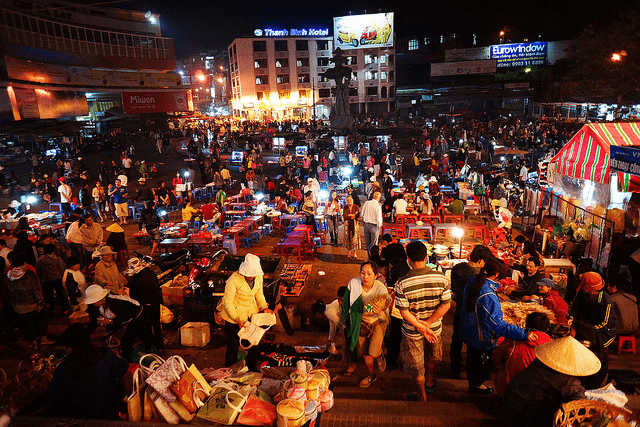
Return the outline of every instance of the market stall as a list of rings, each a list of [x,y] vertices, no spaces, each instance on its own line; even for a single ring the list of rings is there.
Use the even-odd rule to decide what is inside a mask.
[[[560,242],[569,233],[574,233],[578,227],[586,231],[579,240],[571,239],[571,243],[585,242],[585,249],[579,248],[579,253],[597,260],[603,249],[610,240],[609,231],[623,232],[624,226],[616,226],[612,218],[613,209],[625,209],[632,192],[640,192],[640,176],[612,170],[611,147],[640,147],[640,126],[636,123],[597,123],[583,126],[552,159],[548,168],[548,186],[544,186],[539,189],[528,190],[525,199],[525,210],[539,216],[557,217],[557,223],[544,223],[541,232],[552,227],[547,238],[552,243]],[[569,255],[567,251],[557,251]],[[568,224],[574,220],[576,224]]]

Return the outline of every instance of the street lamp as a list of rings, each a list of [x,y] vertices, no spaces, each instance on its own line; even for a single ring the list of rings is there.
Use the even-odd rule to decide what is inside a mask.
[[[504,30],[499,32],[499,43],[503,43],[505,34],[505,31]]]
[[[611,57],[611,60],[615,62],[619,62],[622,59],[620,54],[618,53],[613,53]]]
[[[459,227],[455,227],[454,229],[453,227],[452,233],[453,237],[459,239],[459,246],[460,244],[459,253],[459,258],[462,258],[462,244],[463,238],[465,233],[464,228]]]

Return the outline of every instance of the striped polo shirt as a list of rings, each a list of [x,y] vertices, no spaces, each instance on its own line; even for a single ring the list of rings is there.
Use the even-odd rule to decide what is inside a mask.
[[[395,306],[400,310],[408,310],[420,320],[425,320],[429,318],[439,305],[451,302],[451,292],[444,276],[441,272],[432,269],[428,267],[423,268],[413,269],[405,276],[398,281],[395,287],[396,296],[395,299]],[[422,336],[414,327],[407,322],[403,320],[402,329],[403,335],[409,338],[421,338]],[[431,326],[432,330],[436,335],[440,335],[442,328],[442,320],[440,319]]]

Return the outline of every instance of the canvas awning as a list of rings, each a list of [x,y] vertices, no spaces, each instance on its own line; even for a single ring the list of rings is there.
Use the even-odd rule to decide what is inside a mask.
[[[555,172],[563,175],[592,181],[602,184],[608,183],[610,178],[609,161],[610,145],[621,146],[633,146],[640,147],[640,123],[597,123],[584,125],[565,145],[552,160],[555,165]],[[622,191],[629,191],[640,192],[640,177],[624,173],[618,173],[618,180]]]

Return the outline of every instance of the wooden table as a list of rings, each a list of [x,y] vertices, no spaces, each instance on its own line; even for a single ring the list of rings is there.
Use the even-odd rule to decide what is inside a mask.
[[[237,225],[226,229],[222,230],[222,234],[225,235],[229,235],[235,240],[236,244],[236,248],[240,248],[240,238],[239,234],[245,231],[243,227],[238,227]]]
[[[297,226],[294,229],[287,237],[304,237],[308,243],[312,241],[311,235],[313,228],[312,226],[308,225],[301,224]]]
[[[184,247],[190,239],[186,237],[184,238],[170,238],[162,240],[159,244],[159,249],[167,252],[172,249],[178,250],[184,248]]]
[[[208,247],[213,248],[221,245],[218,244],[221,243],[220,239],[211,237],[212,238],[190,238],[188,243],[190,247],[195,246]]]

